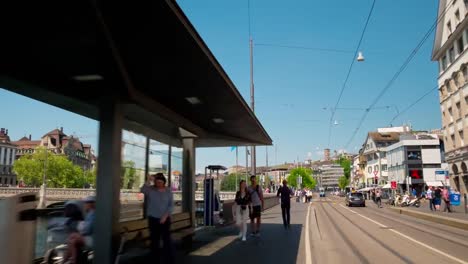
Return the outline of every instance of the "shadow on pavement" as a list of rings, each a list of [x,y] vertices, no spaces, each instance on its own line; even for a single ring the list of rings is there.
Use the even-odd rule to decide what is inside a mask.
[[[270,223],[266,223],[262,225],[260,237],[255,237],[249,236],[247,241],[243,242],[237,238],[238,232],[237,228],[233,226],[227,227],[217,230],[213,230],[200,234],[195,237],[193,246],[190,252],[180,253],[177,259],[177,263],[210,264],[218,264],[239,263],[246,264],[250,263],[254,264],[265,263],[296,263],[300,242],[301,233],[303,226],[299,224],[291,225],[290,230],[285,230],[282,224]]]

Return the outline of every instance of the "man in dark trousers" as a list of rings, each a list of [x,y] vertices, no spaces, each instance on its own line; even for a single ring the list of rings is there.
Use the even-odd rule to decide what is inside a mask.
[[[278,198],[281,194],[281,205],[282,215],[284,227],[285,229],[289,229],[290,227],[290,207],[291,205],[290,200],[293,195],[293,193],[291,189],[287,186],[287,181],[283,179],[283,186],[282,186],[278,189],[277,196]]]

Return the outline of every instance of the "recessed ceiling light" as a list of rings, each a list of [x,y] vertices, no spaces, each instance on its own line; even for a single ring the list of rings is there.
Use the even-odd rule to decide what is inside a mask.
[[[221,118],[213,118],[212,120],[213,122],[218,124],[223,123],[224,123],[224,120]]]
[[[201,102],[199,98],[195,97],[186,97],[185,99],[190,103],[193,105],[200,104],[201,104]]]
[[[73,77],[74,80],[77,81],[94,81],[103,80],[103,77],[101,75],[95,74],[91,74],[87,75],[78,75]]]

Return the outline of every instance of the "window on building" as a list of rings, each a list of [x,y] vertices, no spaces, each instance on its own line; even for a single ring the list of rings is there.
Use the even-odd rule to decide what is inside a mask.
[[[414,151],[412,150],[407,152],[407,156],[408,160],[421,160],[421,151]]]
[[[451,141],[453,146],[455,146],[455,135],[451,135]]]
[[[467,83],[468,81],[468,67],[464,67],[462,70],[464,79],[464,82]]]
[[[457,41],[458,50],[458,54],[461,54],[463,52],[464,48],[463,37],[460,37]]]
[[[465,99],[465,104],[468,105],[468,96],[466,96]]]
[[[447,57],[445,56],[444,55],[441,61],[442,66],[442,70],[445,70],[447,67],[447,63],[448,65],[447,61]]]
[[[441,168],[441,164],[423,164],[423,168]]]
[[[465,9],[468,13],[468,0],[464,0],[465,8]]]
[[[386,164],[383,164],[382,167],[382,171],[387,171],[388,169]]]
[[[372,173],[372,166],[369,166],[368,169],[368,173]]]
[[[452,109],[453,108],[449,107],[448,110],[450,117],[452,117],[453,116]]]
[[[457,25],[460,21],[460,13],[458,9],[455,11],[455,21]]]
[[[412,169],[414,170],[409,170],[409,174],[412,179],[423,179],[423,171],[420,169]]]
[[[422,149],[439,149],[439,146],[437,145],[424,145],[423,144]]]
[[[459,81],[458,74],[456,74],[454,78],[453,78],[455,86],[456,87],[458,88],[462,86],[461,85]]]
[[[459,132],[459,136],[462,143],[463,145],[464,143],[464,134],[463,130],[460,130]]]
[[[379,165],[374,165],[374,172],[379,171]]]
[[[449,33],[450,35],[452,32],[452,28],[450,20],[446,25],[447,26],[447,30]]]
[[[454,47],[451,47],[449,50],[449,63],[453,63],[455,60],[455,51]]]
[[[458,116],[461,117],[461,113],[460,102],[457,102],[456,105]]]

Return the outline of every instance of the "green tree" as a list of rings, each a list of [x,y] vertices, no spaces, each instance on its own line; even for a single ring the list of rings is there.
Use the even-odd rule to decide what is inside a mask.
[[[344,190],[346,186],[350,185],[349,184],[349,179],[344,176],[341,176],[338,180],[338,185],[341,190]]]
[[[312,170],[308,168],[296,168],[292,170],[291,171],[288,177],[287,176],[288,185],[295,187],[298,187],[297,180],[297,179],[300,175],[302,178],[302,182],[301,187],[305,187],[310,189],[314,189],[316,185],[316,181],[312,176]]]
[[[28,185],[37,187],[41,185],[43,180],[44,170],[46,170],[46,179],[48,187],[57,188],[79,188],[83,187],[83,176],[84,174],[81,168],[75,165],[63,155],[58,155],[48,152],[47,154],[45,148],[39,146],[34,153],[25,155],[14,163],[13,168],[14,172],[18,175],[18,178],[23,180]]]
[[[241,180],[245,178],[245,175],[233,173],[224,176],[221,181],[221,185],[220,187],[221,191],[236,191],[237,186]]]
[[[351,160],[348,159],[342,156],[339,160],[336,161],[336,163],[340,165],[344,170],[344,176],[348,179],[350,178],[351,166]]]
[[[129,161],[124,161],[122,165],[121,188],[128,189],[132,189],[135,184],[136,184],[137,178],[137,174],[134,161],[128,160]]]

